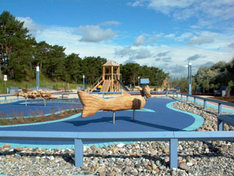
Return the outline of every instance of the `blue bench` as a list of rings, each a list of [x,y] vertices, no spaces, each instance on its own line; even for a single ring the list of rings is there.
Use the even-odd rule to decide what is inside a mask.
[[[220,86],[222,87],[218,90],[215,90],[214,93],[214,95],[223,96],[227,96],[228,90],[228,86]]]
[[[218,118],[218,125],[217,123],[218,127],[218,131],[223,131],[224,129],[224,123],[226,123],[230,125],[234,126],[234,115],[219,115]]]

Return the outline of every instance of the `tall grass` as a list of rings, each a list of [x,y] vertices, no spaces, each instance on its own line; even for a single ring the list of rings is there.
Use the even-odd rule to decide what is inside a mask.
[[[36,86],[36,80],[27,81],[17,82],[13,80],[9,80],[6,82],[5,82],[2,80],[0,80],[0,94],[5,94],[7,89],[7,88],[14,87],[18,87],[20,89],[26,89],[35,88]],[[82,86],[82,84],[69,83],[63,82],[54,82],[50,80],[42,79],[44,80],[40,80],[40,87],[48,87],[59,90],[63,90],[76,89],[78,84],[79,87],[80,86]]]

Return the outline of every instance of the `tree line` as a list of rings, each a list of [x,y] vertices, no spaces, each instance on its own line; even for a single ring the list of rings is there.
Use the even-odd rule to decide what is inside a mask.
[[[209,67],[200,67],[197,72],[192,78],[192,84],[193,92],[195,92],[199,90],[204,93],[213,93],[215,89],[216,90],[220,88],[222,86],[230,86],[230,87],[234,86],[234,58],[229,62],[221,61],[216,63]],[[181,91],[187,92],[188,90],[188,79],[185,77],[183,77],[178,79],[170,79],[170,85],[174,87],[180,87]]]
[[[36,75],[36,66],[39,66],[41,75],[53,81],[63,81],[73,83],[82,83],[82,76],[85,75],[87,79],[87,83],[91,84],[95,83],[102,73],[102,65],[107,62],[107,58],[97,57],[93,57],[93,56],[81,58],[78,54],[73,53],[69,55],[64,54],[65,48],[62,46],[49,44],[44,41],[38,42],[29,34],[29,30],[23,26],[25,22],[20,22],[12,15],[9,12],[5,11],[0,15],[0,78],[1,80],[4,74],[8,75],[8,78],[17,81],[29,81],[35,79]],[[168,75],[168,73],[164,73],[161,69],[155,67],[141,66],[135,63],[129,63],[121,65],[121,78],[125,85],[133,84],[134,85],[138,83],[138,77],[150,79],[150,84],[156,86],[161,86],[162,82]]]

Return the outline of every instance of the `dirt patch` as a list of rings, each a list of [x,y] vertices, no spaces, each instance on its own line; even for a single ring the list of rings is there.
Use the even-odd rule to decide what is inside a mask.
[[[213,99],[222,100],[220,101],[225,101],[229,102],[234,103],[234,96],[229,96],[231,97],[212,97]]]
[[[211,93],[193,93],[193,95],[204,96],[210,96],[209,99],[214,99],[222,101],[228,101],[226,102],[234,103],[234,96],[228,96],[224,97],[220,96],[212,96],[215,94]],[[182,92],[187,94],[189,93],[187,92]]]
[[[68,117],[82,112],[82,110],[81,108],[77,108],[75,109],[68,109],[70,110],[63,112],[58,113],[60,114],[56,114],[52,113],[51,115],[47,116],[43,116],[43,115],[39,117],[32,117],[26,118],[22,116],[23,117],[16,117],[12,119],[8,119],[4,118],[5,119],[0,119],[0,125],[8,125],[25,124],[36,123],[41,122],[52,121],[61,119],[66,118]]]

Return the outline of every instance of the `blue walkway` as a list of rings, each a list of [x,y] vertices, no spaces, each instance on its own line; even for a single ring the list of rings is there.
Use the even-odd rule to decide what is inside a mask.
[[[23,113],[24,117],[32,116],[30,117],[34,116],[34,117],[39,115],[43,112],[44,115],[48,115],[51,114],[52,111],[57,112],[71,108],[78,108],[78,105],[80,108],[80,105],[72,100],[70,102],[66,102],[61,100],[49,100],[46,104],[46,106],[44,106],[44,104],[43,100],[37,99],[39,100],[28,100],[27,102],[27,106],[25,106],[26,102],[25,100],[22,100],[9,103],[1,104],[0,105],[0,114],[1,118],[8,117],[14,118],[15,117],[21,117],[21,116]]]
[[[17,126],[5,127],[1,126],[0,130],[5,131],[5,130],[20,131],[57,131],[64,132],[62,131],[73,132],[126,132],[133,132],[156,131],[170,131],[189,130],[193,130],[199,128],[203,123],[203,118],[194,114],[192,114],[173,109],[170,105],[175,101],[171,99],[163,98],[150,98],[147,102],[145,107],[141,110],[136,110],[136,119],[134,122],[132,119],[133,110],[125,111],[120,111],[116,112],[116,121],[114,125],[112,122],[112,112],[104,113],[106,112],[100,112],[90,117],[84,119],[78,114],[69,118],[64,119],[53,122],[46,122],[38,124],[18,125]],[[15,106],[9,106],[8,108],[19,106],[15,109],[20,111],[23,109],[25,110],[25,106],[21,104],[22,109],[21,110],[20,105],[15,105],[15,103],[11,103]],[[33,106],[28,106],[28,111],[30,111]],[[29,141],[29,143],[34,143],[34,141]],[[59,144],[59,142],[54,142],[54,144]],[[53,106],[48,103],[47,106]]]

